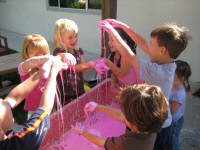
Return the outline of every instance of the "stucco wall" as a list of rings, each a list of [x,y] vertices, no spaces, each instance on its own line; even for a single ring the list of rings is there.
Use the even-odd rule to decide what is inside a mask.
[[[20,33],[27,35],[27,34],[38,33],[44,36],[48,41],[53,42],[53,38],[55,23],[58,19],[63,18],[67,18],[75,21],[79,28],[79,44],[83,49],[87,51],[96,53],[101,54],[99,38],[100,39],[98,28],[98,23],[101,19],[101,12],[97,14],[98,13],[91,13],[87,14],[85,13],[65,12],[61,10],[59,11],[48,11],[46,5],[46,0],[6,0],[6,3],[0,3],[0,28],[1,28]]]
[[[175,22],[188,28],[193,39],[190,42],[187,48],[178,58],[187,61],[190,65],[192,69],[192,75],[191,80],[198,82],[200,82],[200,69],[199,65],[200,63],[199,59],[200,55],[199,45],[200,39],[200,21],[199,17],[200,11],[199,7],[200,5],[200,0],[167,0],[118,0],[117,9],[117,19],[126,23],[140,33],[149,41],[150,39],[149,35],[152,29],[167,22]],[[47,11],[46,6],[46,0],[6,0],[6,3],[0,3],[0,28],[6,29],[15,32],[24,34],[39,33],[45,37],[49,41],[53,42],[53,32],[56,20],[63,18],[67,18],[71,19],[75,21],[79,27],[79,41],[80,45],[83,49],[87,51],[92,52],[99,54],[101,53],[100,46],[98,28],[98,23],[101,19],[101,13],[97,14],[92,14],[57,11]],[[143,58],[148,59],[148,58],[138,47],[138,54]]]

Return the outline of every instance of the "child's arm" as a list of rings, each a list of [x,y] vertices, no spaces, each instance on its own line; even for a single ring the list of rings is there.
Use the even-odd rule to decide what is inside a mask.
[[[125,117],[122,112],[121,110],[114,108],[113,108],[106,106],[102,105],[98,105],[98,104],[94,102],[90,102],[86,104],[84,108],[85,113],[87,114],[87,112],[91,112],[95,110],[101,111],[102,112],[108,115],[118,121],[123,122],[125,121]]]
[[[75,68],[76,72],[81,72],[79,71],[83,72],[87,72],[93,69],[94,69],[94,65],[93,61],[89,61],[91,62],[82,63],[82,64],[75,65]]]
[[[56,79],[57,75],[62,68],[63,64],[61,60],[59,59],[54,59],[54,61],[52,63],[50,73],[48,79],[46,83],[44,92],[42,96],[42,98],[40,102],[39,108],[44,110],[45,111],[50,114],[51,111],[53,107],[54,101],[56,90]]]
[[[120,110],[113,108],[101,105],[96,104],[98,103],[92,102],[90,102],[86,104],[84,109],[87,114],[88,111],[92,111],[97,110],[103,112],[108,115],[121,122],[124,122],[125,118],[123,114]],[[72,126],[72,130],[73,130],[78,133],[85,137],[87,139],[91,142],[101,147],[104,147],[106,140],[106,138],[101,137],[94,135],[90,133],[85,130],[81,129],[77,127]]]
[[[172,115],[176,113],[179,109],[181,106],[181,104],[175,101],[171,101],[170,104],[170,108]]]
[[[86,62],[84,56],[84,54],[82,54],[81,57],[81,64],[76,65],[75,68],[76,72],[81,72],[79,71],[83,72],[87,72],[93,69],[94,68],[94,64],[93,61]]]
[[[106,140],[107,139],[99,136],[97,136],[95,135],[88,132],[88,131],[81,129],[77,127],[71,126],[73,131],[77,132],[78,133],[84,137],[91,142],[101,147],[104,147]]]
[[[44,71],[40,70],[39,71],[35,73],[30,77],[26,80],[13,89],[8,95],[5,99],[6,102],[7,100],[10,104],[13,110],[13,108],[14,108],[24,100],[27,96],[39,83],[42,79],[43,72]]]
[[[129,70],[131,66],[126,60],[122,61],[120,69],[119,67],[118,67],[108,59],[103,59],[106,61],[106,65],[111,69],[112,73],[113,73],[117,76],[119,77],[123,77],[125,74],[126,76],[126,74]]]
[[[114,85],[118,80],[116,75],[112,73],[111,74],[111,85]]]
[[[122,112],[121,111],[121,110],[114,108],[109,107],[101,105],[97,105],[96,110],[100,111],[108,115],[118,121],[123,122],[124,122],[125,118]]]
[[[126,60],[133,66],[139,69],[140,69],[140,58],[134,54],[130,48],[126,43],[121,37],[118,33],[108,22],[104,21],[101,26],[111,35],[116,44],[117,48],[119,52],[125,60]]]
[[[27,71],[34,68],[40,68],[44,63],[50,59],[52,59],[53,56],[51,55],[46,55],[42,56],[36,56],[28,59],[24,61],[24,63],[22,65],[22,69],[26,71]]]

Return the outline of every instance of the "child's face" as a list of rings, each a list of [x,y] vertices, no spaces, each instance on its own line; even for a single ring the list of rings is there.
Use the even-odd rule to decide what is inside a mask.
[[[160,58],[162,49],[164,47],[160,47],[157,41],[157,38],[156,37],[152,37],[150,43],[150,52],[149,57],[150,55],[150,61],[153,62],[158,63]]]
[[[61,37],[64,44],[68,49],[73,50],[75,48],[78,41],[78,33],[70,35],[64,34],[66,33],[61,33]]]
[[[112,52],[117,52],[118,51],[116,45],[116,44],[110,35],[109,40],[109,42],[108,43],[110,48]]]
[[[14,120],[13,115],[11,110],[5,102],[1,99],[0,100],[0,128],[5,132],[12,128],[12,126],[14,122]]]
[[[31,58],[37,56],[42,56],[48,54],[40,50],[35,49],[37,50],[32,50],[32,51],[28,53],[28,58]]]

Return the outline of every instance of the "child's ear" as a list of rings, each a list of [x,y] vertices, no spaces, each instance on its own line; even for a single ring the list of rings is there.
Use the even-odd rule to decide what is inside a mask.
[[[160,53],[161,51],[161,55],[166,55],[166,54],[168,51],[166,47],[162,46],[161,49]]]

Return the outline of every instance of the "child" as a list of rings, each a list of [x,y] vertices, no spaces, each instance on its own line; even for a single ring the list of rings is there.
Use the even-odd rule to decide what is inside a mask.
[[[190,67],[188,63],[181,60],[177,60],[174,62],[178,65],[177,66],[175,73],[174,82],[172,89],[172,90],[169,101],[170,101],[170,105],[172,116],[172,129],[171,142],[170,142],[172,145],[171,149],[174,150],[180,150],[179,139],[184,122],[184,117],[186,98],[186,92],[189,92],[190,87],[189,82],[189,78],[191,75],[191,71]]]
[[[13,115],[11,109],[13,109],[24,100],[24,99],[39,83],[42,79],[43,72],[41,69],[35,73],[25,81],[20,84],[12,90],[9,94],[4,100],[0,99],[0,149],[3,150],[7,149],[12,150],[24,150],[31,149],[35,150],[39,149],[39,148],[43,141],[50,126],[50,113],[52,109],[54,103],[54,99],[56,90],[56,79],[58,72],[62,69],[63,65],[59,59],[54,59],[53,63],[52,63],[50,72],[47,81],[45,85],[44,92],[42,97],[38,108],[33,114],[20,131],[15,131],[11,130],[14,120]]]
[[[29,78],[32,74],[40,69],[43,65],[43,64],[49,60],[54,58],[55,57],[50,55],[50,50],[47,42],[45,39],[45,38],[38,34],[31,34],[33,35],[29,35],[25,38],[22,51],[22,58],[23,62],[19,64],[18,69],[21,79],[22,82]],[[27,116],[28,120],[30,117],[37,108],[38,108],[40,101],[44,88],[45,83],[46,81],[45,77],[43,77],[44,79],[26,98],[24,109],[28,111],[28,118]],[[75,59],[72,55],[68,54],[62,54],[61,56],[61,60],[70,63],[69,60],[73,60],[75,63]]]
[[[22,82],[29,78],[34,72],[38,71],[41,66],[51,58],[54,57],[49,55],[50,54],[50,50],[47,42],[45,39],[45,38],[38,34],[27,35],[24,41],[22,52],[22,58],[23,62],[19,64],[18,69],[19,74]],[[28,118],[27,116],[28,120],[33,113],[38,107],[40,103],[41,98],[46,80],[43,80],[26,98],[24,109],[28,111]]]
[[[119,98],[122,111],[118,109],[112,108],[106,106],[100,105],[94,102],[90,102],[86,104],[84,108],[85,112],[91,112],[97,110],[102,112],[121,122],[126,124],[131,130],[127,130],[125,134],[121,135],[118,137],[109,137],[107,138],[99,137],[90,133],[83,129],[80,129],[76,127],[72,126],[72,129],[80,134],[90,141],[99,146],[103,147],[107,150],[133,150],[131,149],[140,150],[152,150],[153,148],[156,137],[156,133],[160,131],[163,124],[167,117],[168,112],[167,107],[168,109],[168,103],[160,87],[144,84],[140,84],[138,85],[132,85],[124,88],[120,93]]]
[[[140,76],[146,83],[159,86],[163,90],[165,95],[168,101],[170,95],[173,83],[175,68],[176,70],[176,65],[174,61],[187,46],[190,37],[186,34],[188,30],[184,27],[179,27],[175,24],[166,24],[155,29],[151,33],[151,39],[150,44],[140,35],[133,30],[125,24],[116,20],[112,19],[107,19],[101,22],[102,26],[112,37],[116,44],[121,55],[133,66],[140,70]],[[157,134],[157,138],[155,143],[154,150],[164,150],[167,148],[171,131],[171,123],[172,119],[171,115],[170,108],[168,108],[168,118],[163,125],[162,131]],[[135,41],[137,45],[149,55],[151,61],[146,61],[141,59],[132,52],[128,45],[124,42],[116,31],[113,27],[117,27],[121,28]]]
[[[138,84],[143,83],[139,76],[139,71],[130,65],[129,62],[124,59],[118,51],[116,45],[116,44],[113,40],[111,36],[108,43],[112,53],[110,54],[108,59],[105,59],[106,61],[107,66],[111,69],[112,73],[111,74],[111,91],[116,91],[117,93],[120,87],[124,87],[128,85],[134,84]],[[116,30],[124,41],[130,46],[132,51],[136,54],[136,48],[137,46],[133,40],[120,28],[116,28]]]
[[[91,62],[86,63],[85,60],[83,51],[78,45],[78,28],[75,22],[71,20],[67,19],[59,19],[56,23],[55,29],[54,32],[54,50],[53,55],[59,55],[62,53],[70,53],[76,58],[77,64],[74,69],[69,69],[65,71],[62,71],[60,76],[58,76],[58,85],[59,89],[58,93],[62,94],[61,95],[60,99],[63,100],[63,105],[65,105],[76,98],[84,93],[84,86],[83,73],[81,72],[86,72],[92,69],[93,67],[93,63]]]

